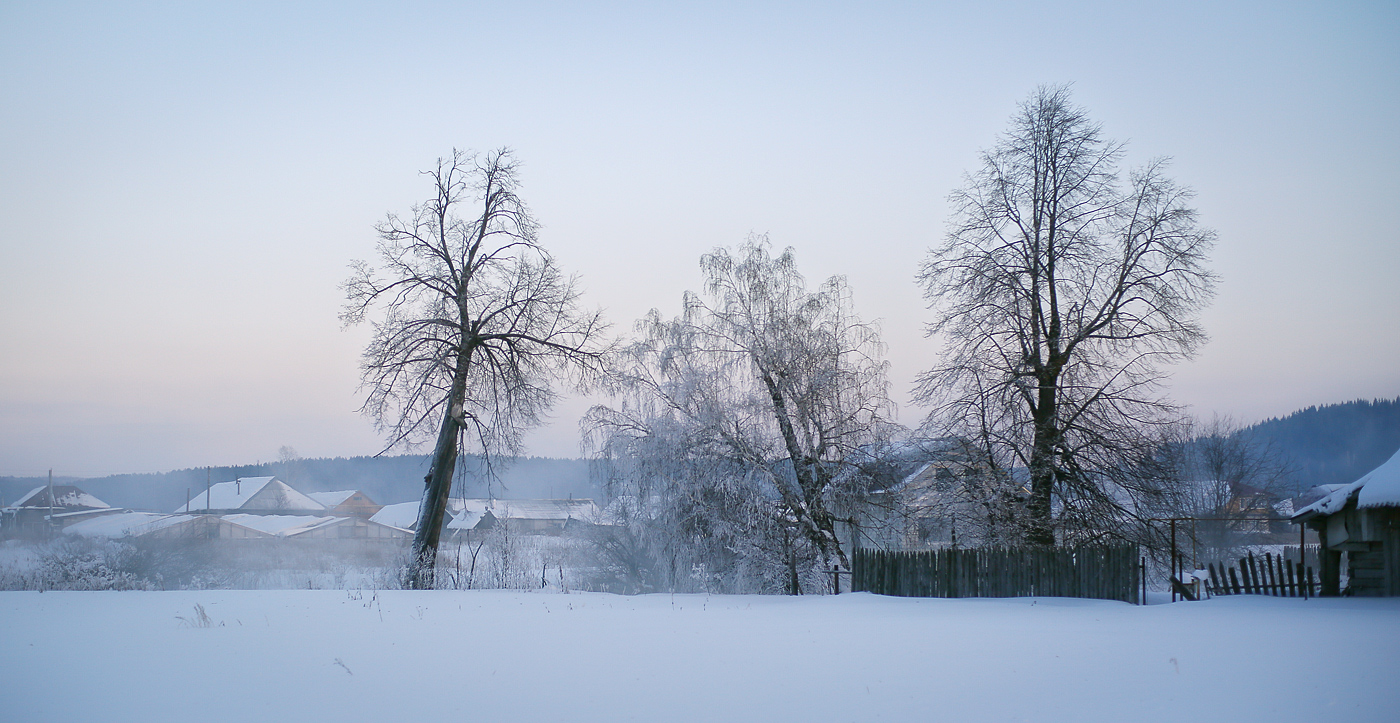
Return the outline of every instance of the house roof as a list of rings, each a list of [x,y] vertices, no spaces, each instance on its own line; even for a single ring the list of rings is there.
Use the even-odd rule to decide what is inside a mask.
[[[489,510],[497,519],[540,520],[556,520],[561,521],[569,519],[592,521],[598,517],[599,509],[591,499],[548,499],[544,500],[465,500],[469,502],[488,503],[484,506],[483,511]]]
[[[553,520],[562,521],[570,519],[594,522],[600,518],[600,508],[590,499],[540,500],[504,500],[484,498],[450,498],[447,510],[451,518],[446,526],[450,529],[473,529],[488,511],[497,519],[536,520]],[[373,522],[410,530],[417,523],[420,503],[416,501],[385,506],[369,519]]]
[[[1294,520],[1303,520],[1322,515],[1330,515],[1342,509],[1355,496],[1357,508],[1390,507],[1400,506],[1400,449],[1387,461],[1351,484],[1321,486],[1318,490],[1324,493],[1321,498],[1304,507],[1292,516]]]
[[[72,485],[53,485],[53,507],[59,507],[110,508],[108,504]],[[41,507],[46,508],[50,506],[48,491],[49,485],[44,485],[35,488],[16,501],[11,507]]]
[[[324,505],[288,486],[276,478],[270,477],[240,478],[234,481],[215,484],[174,511],[178,513],[212,510],[260,509],[298,511],[325,511]]]
[[[464,510],[452,517],[452,520],[445,526],[449,529],[473,529],[478,525],[485,515],[485,510]]]
[[[307,493],[308,497],[323,505],[329,509],[338,506],[358,493],[368,501],[368,496],[357,490],[341,490],[339,491],[319,492]]]
[[[417,523],[421,501],[408,502],[385,505],[375,514],[369,518],[372,522],[407,530],[413,530]],[[448,517],[456,517],[466,510],[485,511],[490,500],[462,498],[449,498],[447,507]]]
[[[412,529],[417,523],[420,501],[386,505],[369,518],[372,522],[405,529]]]
[[[300,515],[267,515],[236,513],[221,516],[223,520],[269,534],[284,537],[292,536],[325,526],[346,522],[349,518]]]
[[[201,515],[193,515],[127,511],[82,521],[66,527],[63,533],[96,538],[112,538],[135,537],[197,519]]]

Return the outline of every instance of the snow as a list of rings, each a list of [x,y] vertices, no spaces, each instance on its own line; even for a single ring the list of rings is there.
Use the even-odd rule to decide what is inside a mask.
[[[472,529],[489,510],[499,519],[565,520],[570,519],[593,522],[601,516],[600,510],[591,499],[556,500],[506,500],[482,498],[450,498],[447,509],[451,519],[447,524],[448,529]],[[375,522],[404,529],[411,529],[417,524],[420,501],[414,501],[385,506],[369,519]]]
[[[195,519],[198,515],[188,515],[126,511],[76,523],[65,528],[63,533],[86,537],[119,539],[125,537],[134,537]]]
[[[357,490],[340,490],[342,491],[319,492],[307,493],[307,496],[328,509],[335,508],[357,493]]]
[[[475,528],[480,522],[484,516],[485,512],[481,511],[466,509],[453,516],[451,520],[446,526],[448,529],[459,530],[470,530]]]
[[[386,505],[370,518],[373,522],[403,529],[411,529],[417,524],[420,501],[409,502]]]
[[[186,505],[182,505],[175,513],[208,510],[230,510],[244,508],[268,485],[276,485],[276,496],[263,499],[261,504],[253,505],[261,509],[273,509],[315,511],[324,511],[325,507],[318,502],[286,485],[274,477],[263,477],[241,478],[235,481],[218,483],[199,493]]]
[[[269,534],[284,537],[293,536],[326,525],[348,519],[339,517],[288,515],[263,515],[238,513],[221,516],[223,520]]]
[[[1346,485],[1327,485],[1314,488],[1324,493],[1321,498],[1304,507],[1292,516],[1296,519],[1308,515],[1330,515],[1342,509],[1353,495],[1357,494],[1357,507],[1362,509],[1371,507],[1400,506],[1400,449],[1389,460],[1356,481]]]
[[[74,486],[68,485],[55,485],[53,507],[79,507],[101,509],[109,508],[108,504]],[[19,499],[11,507],[49,507],[48,485],[34,488]]]
[[[463,500],[468,503],[467,510],[476,509],[470,503],[486,503],[484,510],[489,508],[498,519],[566,520],[571,518],[576,520],[593,521],[599,517],[599,510],[592,500],[586,499],[562,500],[472,500]]]
[[[1358,508],[1387,506],[1400,506],[1400,449],[1389,460],[1358,481],[1361,486],[1358,498]]]
[[[562,594],[491,591],[278,591],[0,592],[1,697],[6,721],[116,721],[206,721],[290,720],[849,721],[1106,721],[1143,720],[1391,721],[1398,707],[1392,676],[1400,667],[1400,599],[1286,599],[1246,596],[1142,607],[1103,601],[1056,599],[954,600],[879,597],[865,593],[826,597]],[[47,695],[57,680],[81,690],[83,695]],[[196,604],[206,612],[213,627],[197,626]]]

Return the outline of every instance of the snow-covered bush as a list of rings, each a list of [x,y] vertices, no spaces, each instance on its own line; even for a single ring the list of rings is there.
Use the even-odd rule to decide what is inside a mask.
[[[146,590],[159,588],[159,580],[148,577],[149,565],[141,551],[126,542],[69,537],[63,537],[32,548],[25,561],[6,563],[0,570],[0,588],[15,590]]]

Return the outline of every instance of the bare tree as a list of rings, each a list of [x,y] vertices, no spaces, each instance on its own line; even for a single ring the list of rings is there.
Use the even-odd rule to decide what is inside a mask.
[[[808,291],[790,249],[773,258],[764,237],[753,237],[734,254],[722,248],[702,257],[705,295],[686,294],[683,317],[667,322],[655,311],[637,325],[643,338],[630,347],[616,376],[623,402],[618,408],[596,407],[587,418],[601,454],[645,487],[631,491],[647,500],[660,484],[690,539],[727,539],[720,548],[731,551],[764,542],[786,572],[785,589],[795,593],[802,587],[797,559],[815,556],[826,563],[848,564],[837,536],[833,504],[839,504],[851,452],[890,431],[886,371],[876,330],[854,315],[844,278],[834,276],[815,291]],[[774,534],[755,535],[760,528]]]
[[[490,460],[499,455],[519,455],[522,432],[536,425],[556,397],[550,383],[566,371],[588,371],[599,363],[604,325],[599,314],[581,311],[577,281],[563,276],[551,255],[537,242],[538,225],[518,195],[517,162],[507,149],[481,156],[455,151],[425,174],[434,182],[434,197],[413,208],[407,219],[391,214],[376,227],[382,271],[360,260],[352,264],[353,274],[344,285],[348,300],[341,319],[348,325],[360,323],[374,312],[373,336],[362,357],[362,384],[369,394],[362,409],[389,438],[387,449],[417,445],[436,435],[406,581],[413,588],[431,588],[444,515],[459,451],[465,446]]]
[[[1014,502],[1027,543],[1054,544],[1056,527],[1088,535],[1113,534],[1162,501],[1162,480],[1170,476],[1153,453],[1158,438],[1150,429],[1179,415],[1159,391],[1163,364],[1190,357],[1206,337],[1196,318],[1213,293],[1214,276],[1204,267],[1214,233],[1200,227],[1189,202],[1193,194],[1164,177],[1165,160],[1153,161],[1121,181],[1118,171],[1123,146],[1103,138],[1100,127],[1071,102],[1067,86],[1039,88],[1013,115],[1011,128],[983,158],[981,166],[951,198],[955,211],[947,241],[931,252],[918,277],[937,316],[929,332],[945,337],[949,350],[946,362],[919,377],[916,398],[934,408],[928,424],[978,440],[990,470],[1029,471]]]
[[[1192,422],[1185,427],[1186,438],[1182,478],[1192,484],[1184,485],[1184,509],[1192,515],[1207,517],[1226,518],[1258,514],[1255,497],[1281,498],[1290,492],[1288,466],[1281,453],[1272,440],[1255,438],[1233,418],[1216,415],[1209,420]]]

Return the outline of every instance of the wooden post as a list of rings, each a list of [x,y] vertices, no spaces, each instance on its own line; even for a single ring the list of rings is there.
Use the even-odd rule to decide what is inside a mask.
[[[1169,576],[1177,576],[1176,565],[1177,552],[1176,545],[1176,519],[1174,518],[1169,520],[1170,530],[1170,541]],[[1176,591],[1174,586],[1171,591],[1171,600],[1173,603],[1177,601]]]

